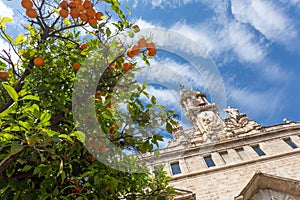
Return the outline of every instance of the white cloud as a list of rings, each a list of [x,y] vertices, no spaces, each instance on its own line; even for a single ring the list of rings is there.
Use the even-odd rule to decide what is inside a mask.
[[[231,0],[231,5],[232,12],[236,20],[237,20],[243,23],[248,23],[257,30],[264,35],[267,39],[278,42],[282,43],[286,43],[295,38],[297,34],[290,19],[286,15],[283,10],[270,1],[254,0],[246,0],[242,1],[238,0]]]
[[[8,17],[13,18],[13,10],[5,5],[2,0],[0,0],[0,17],[4,17],[4,16]]]
[[[239,108],[239,112],[243,113],[248,110],[247,114],[251,115],[253,117],[249,117],[255,119],[262,118],[266,119],[267,118],[274,114],[274,113],[279,111],[280,107],[281,99],[281,95],[282,91],[273,89],[275,90],[259,91],[254,91],[248,88],[244,88],[229,86],[227,86],[227,91],[228,97],[231,102],[235,105],[230,105],[230,106]]]

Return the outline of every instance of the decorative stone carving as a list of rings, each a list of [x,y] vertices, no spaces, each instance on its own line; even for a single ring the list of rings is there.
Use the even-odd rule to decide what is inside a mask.
[[[247,118],[246,114],[240,113],[238,109],[229,107],[223,110],[228,114],[225,119],[221,119],[218,108],[216,104],[208,102],[205,94],[201,92],[184,90],[182,86],[181,90],[180,101],[181,106],[186,110],[185,114],[188,120],[192,123],[193,127],[193,131],[188,134],[180,128],[174,130],[174,141],[170,142],[169,146],[172,146],[180,144],[185,144],[189,143],[194,145],[206,143],[217,142],[221,140],[229,139],[237,136],[244,133],[247,133],[253,130],[259,129],[262,127],[254,121]]]
[[[226,109],[223,110],[228,114],[226,119],[224,120],[226,125],[226,127],[225,129],[229,138],[230,137],[236,136],[243,133],[246,133],[252,130],[260,129],[262,127],[254,121],[247,118],[246,114],[242,113],[240,114],[238,109],[229,107]]]

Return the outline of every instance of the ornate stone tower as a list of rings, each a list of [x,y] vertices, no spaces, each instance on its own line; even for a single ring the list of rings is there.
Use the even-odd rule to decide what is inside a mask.
[[[194,139],[191,141],[196,144],[203,143],[216,142],[222,138],[226,137],[224,130],[225,125],[221,118],[220,119],[218,107],[214,103],[212,104],[207,101],[205,94],[200,92],[194,91],[189,91],[181,90],[180,104],[186,111],[186,116],[188,120],[192,123],[194,132]]]
[[[238,109],[229,107],[223,110],[227,113],[225,119],[220,118],[218,107],[213,103],[208,102],[204,93],[193,91],[181,90],[180,104],[186,111],[186,116],[193,126],[193,128],[185,130],[180,126],[174,129],[173,138],[168,144],[167,148],[160,150],[160,156],[157,157],[150,153],[144,156],[144,162],[146,162],[151,170],[155,170],[158,166],[164,166],[164,170],[172,177],[171,184],[177,191],[176,200],[259,200],[263,199],[270,200],[300,200],[300,122],[294,122],[284,119],[284,123],[265,127],[260,125],[254,121],[247,118],[246,114],[239,113]]]

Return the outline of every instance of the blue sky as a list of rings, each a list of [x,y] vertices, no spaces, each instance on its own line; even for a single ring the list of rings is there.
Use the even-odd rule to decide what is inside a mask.
[[[229,0],[177,0],[171,1],[153,0],[123,0],[123,4],[128,4],[132,9],[131,19],[135,21],[142,27],[160,27],[174,30],[192,39],[205,49],[218,68],[222,77],[226,93],[226,103],[232,107],[236,107],[243,113],[247,113],[250,118],[265,126],[282,123],[283,117],[293,121],[300,121],[300,107],[299,103],[300,97],[300,70],[299,66],[300,56],[300,0]],[[175,101],[168,98],[161,92],[157,92],[166,103]]]
[[[209,55],[211,60],[216,66],[221,76],[224,85],[227,105],[238,108],[243,113],[247,113],[248,117],[265,126],[282,123],[283,117],[293,121],[300,121],[300,106],[299,102],[300,98],[300,19],[300,0],[174,0],[121,0],[122,5],[127,5],[131,8],[132,14],[129,18],[143,28],[165,28],[177,32],[194,41]],[[162,48],[152,62],[154,68],[146,73],[146,79],[152,78],[155,84],[150,84],[149,92],[157,97],[159,102],[183,114],[182,110],[178,109],[179,83],[187,84],[192,88],[204,91],[210,97],[208,87],[211,83],[194,73],[186,60],[178,55],[168,54]],[[20,8],[18,1],[8,1],[0,0],[0,16],[12,16],[15,20],[14,27],[21,21],[17,9]],[[169,73],[170,70],[178,72],[181,78],[176,78]],[[1,39],[0,46],[6,46]],[[152,38],[155,43],[157,38]],[[168,80],[167,83],[161,80]],[[162,87],[157,87],[160,83]]]

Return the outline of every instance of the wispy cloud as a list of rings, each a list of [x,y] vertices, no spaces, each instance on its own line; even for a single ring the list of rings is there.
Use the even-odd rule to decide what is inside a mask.
[[[13,10],[9,7],[8,7],[4,4],[2,0],[0,0],[0,16],[3,17],[4,17],[4,16],[13,18],[14,12],[13,14]]]
[[[250,24],[254,28],[262,34],[269,40],[285,44],[288,43],[297,36],[297,33],[293,26],[292,22],[284,11],[284,9],[280,8],[274,3],[272,1],[252,0],[238,1],[240,0],[231,0],[231,8],[233,15],[237,21]]]

